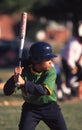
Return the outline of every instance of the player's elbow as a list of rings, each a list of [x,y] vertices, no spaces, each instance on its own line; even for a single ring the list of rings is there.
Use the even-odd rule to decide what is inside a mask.
[[[9,96],[14,93],[12,92],[14,91],[10,91],[5,88],[4,87],[3,92],[5,96]]]

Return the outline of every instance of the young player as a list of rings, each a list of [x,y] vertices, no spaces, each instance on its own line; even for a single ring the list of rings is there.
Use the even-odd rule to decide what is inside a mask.
[[[21,89],[22,93],[22,95],[25,101],[22,107],[22,111],[19,126],[19,130],[35,130],[36,127],[40,121],[41,120],[43,120],[48,126],[51,130],[67,130],[65,122],[63,117],[59,106],[57,103],[57,98],[56,93],[54,88],[55,84],[56,76],[56,72],[52,64],[52,59],[57,56],[56,55],[52,53],[52,49],[50,45],[48,43],[44,42],[38,42],[34,44],[33,44],[30,49],[29,52],[29,58],[23,61],[22,62],[22,67],[16,67],[14,73],[14,74],[6,83],[4,87],[4,91],[5,95],[10,95],[15,91],[19,89]]]

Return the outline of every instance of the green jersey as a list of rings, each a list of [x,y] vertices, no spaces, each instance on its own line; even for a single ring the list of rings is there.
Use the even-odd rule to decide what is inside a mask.
[[[22,94],[25,101],[30,103],[33,104],[37,104],[37,105],[49,103],[57,100],[57,98],[56,93],[54,88],[55,88],[56,73],[56,71],[54,67],[50,67],[52,68],[50,70],[39,73],[34,72],[31,67],[29,67],[23,72],[22,76],[27,82],[30,81],[36,84],[39,84],[43,86],[48,90],[49,94],[47,95],[39,95],[35,94],[37,95],[33,94],[35,95],[29,93],[25,94],[22,90]]]

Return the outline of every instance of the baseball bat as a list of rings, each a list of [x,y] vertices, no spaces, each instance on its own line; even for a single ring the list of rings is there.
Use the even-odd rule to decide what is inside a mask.
[[[21,62],[23,51],[25,39],[26,29],[27,17],[27,13],[25,12],[24,11],[21,15],[21,19],[20,30],[20,42],[19,55],[19,68],[21,66]]]
[[[21,62],[23,51],[25,39],[26,29],[27,17],[27,13],[25,12],[24,11],[21,15],[21,19],[20,23],[21,21],[20,28],[20,42],[19,55],[19,61],[18,66],[21,67]],[[14,84],[20,86],[20,84],[18,83]],[[18,73],[18,75],[19,75],[19,74]]]

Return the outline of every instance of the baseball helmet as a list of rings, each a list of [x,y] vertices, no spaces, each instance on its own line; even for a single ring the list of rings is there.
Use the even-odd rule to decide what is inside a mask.
[[[46,59],[47,60],[51,59],[55,57],[56,57],[56,55],[52,53],[52,49],[51,45],[46,42],[38,42],[34,43],[30,48],[29,53],[31,59],[33,63],[39,63],[44,60]]]

